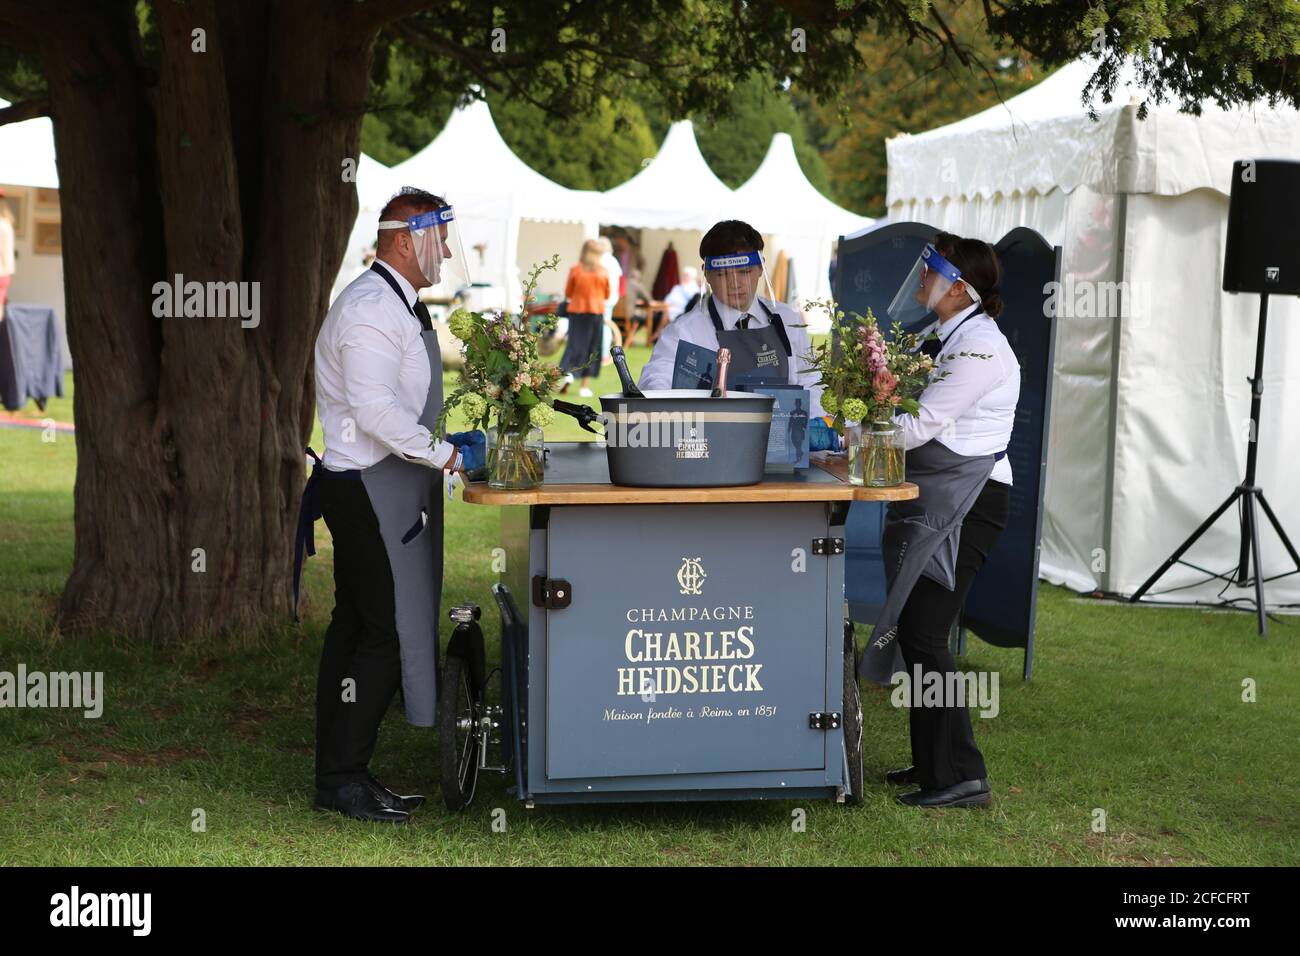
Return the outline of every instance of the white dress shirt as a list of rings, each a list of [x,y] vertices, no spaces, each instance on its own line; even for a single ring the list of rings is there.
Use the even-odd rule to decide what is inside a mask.
[[[623,272],[619,259],[613,253],[601,255],[601,264],[606,270],[609,276],[610,288],[610,294],[606,301],[605,310],[605,318],[609,319],[612,315],[613,309],[621,297],[619,290],[620,282]]]
[[[315,345],[317,406],[325,438],[324,467],[335,471],[370,468],[391,453],[436,469],[448,465],[455,447],[443,440],[431,445],[431,432],[417,421],[424,408],[433,373],[417,319],[380,275],[368,270],[341,291],[326,316]],[[395,280],[412,306],[418,300],[415,288],[394,269],[376,260]]]
[[[899,413],[894,421],[903,427],[907,450],[918,446],[933,438],[957,454],[971,456],[994,454],[1007,448],[1010,440],[1020,388],[1020,365],[994,318],[982,313],[962,323],[977,308],[974,304],[945,322],[931,324],[923,333],[937,332],[942,343],[935,371],[948,370],[948,376],[931,381],[921,395],[919,417]],[[994,463],[991,480],[1012,484],[1010,460],[1006,457]],[[990,354],[988,359],[952,354],[963,351]]]
[[[695,308],[679,317],[666,326],[657,340],[650,360],[643,369],[638,384],[642,390],[671,389],[678,344],[683,341],[715,350],[720,346],[708,310],[708,299],[702,298]],[[811,392],[810,417],[822,417],[820,375],[817,371],[800,371],[807,368],[811,342],[802,317],[790,305],[763,300],[767,307],[780,316],[790,341],[792,355],[787,358],[789,369],[788,383],[802,386]],[[724,329],[734,329],[743,313],[712,296]],[[756,299],[747,312],[752,316],[749,329],[767,327],[770,323],[767,313]]]
[[[679,283],[672,288],[664,300],[669,308],[669,320],[674,320],[684,313],[688,304],[693,297],[701,292],[701,287],[697,282],[690,283]]]

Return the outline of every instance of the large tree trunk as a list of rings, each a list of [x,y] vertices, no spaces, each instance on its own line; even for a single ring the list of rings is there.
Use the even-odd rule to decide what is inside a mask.
[[[282,622],[290,616],[292,535],[304,477],[304,453],[313,413],[312,347],[357,209],[355,186],[342,178],[343,159],[357,157],[375,30],[344,4],[327,8],[317,0],[193,0],[184,4],[163,0],[154,5],[163,52],[156,76],[142,63],[131,4],[66,3],[41,26],[40,45],[49,84],[61,183],[68,336],[76,373],[75,560],[59,606],[64,627],[122,632],[161,640]],[[243,329],[239,317],[154,317],[152,286],[178,274],[186,281],[260,282],[260,325]],[[195,29],[206,30],[206,53],[192,50]],[[204,551],[206,571],[196,571],[196,548]]]

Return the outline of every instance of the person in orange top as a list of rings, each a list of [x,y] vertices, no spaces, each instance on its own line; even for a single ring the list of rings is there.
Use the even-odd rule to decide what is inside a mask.
[[[611,293],[609,275],[600,262],[602,250],[598,240],[586,240],[582,247],[579,263],[572,267],[567,277],[565,291],[569,324],[566,348],[559,367],[570,376],[560,391],[565,393],[573,377],[581,377],[579,396],[591,398],[590,379],[599,374],[601,361],[602,331],[605,304]]]

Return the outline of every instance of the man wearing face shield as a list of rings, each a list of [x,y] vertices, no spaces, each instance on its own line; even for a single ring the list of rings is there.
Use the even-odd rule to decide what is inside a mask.
[[[743,221],[729,220],[717,223],[704,235],[699,248],[703,264],[704,286],[697,304],[665,327],[639,380],[641,390],[671,389],[678,347],[683,342],[713,349],[729,348],[732,356],[729,379],[734,384],[758,376],[773,382],[799,385],[811,391],[812,448],[817,449],[833,448],[834,437],[821,415],[819,373],[804,370],[811,344],[801,317],[793,308],[774,299],[763,263],[763,238],[753,227]]]
[[[425,797],[395,794],[376,779],[369,768],[382,718],[400,685],[408,721],[418,726],[433,726],[436,709],[439,604],[442,574],[442,472],[472,469],[482,463],[481,435],[461,434],[440,441],[432,433],[442,409],[441,364],[436,332],[417,290],[432,286],[448,297],[469,284],[452,208],[440,197],[408,187],[392,198],[381,213],[375,263],[341,292],[325,318],[315,346],[316,392],[325,445],[304,493],[296,560],[310,551],[313,518],[323,516],[334,542],[335,608],[324,638],[316,696],[316,807],[369,821],[403,823]]]
[[[1019,363],[995,319],[1003,309],[999,292],[1000,268],[995,251],[986,243],[941,232],[925,249],[889,307],[890,317],[911,329],[930,312],[938,319],[920,330],[931,334],[920,347],[936,361],[935,373],[919,397],[919,416],[899,415],[894,420],[904,431],[907,478],[919,487],[918,499],[888,505],[882,541],[888,595],[862,658],[859,675],[885,685],[901,670],[913,687],[930,685],[938,674],[945,688],[957,668],[949,650],[949,632],[976,576],[1008,520],[1012,469],[1005,453],[1011,438],[1020,386]],[[984,806],[991,801],[985,762],[976,744],[967,706],[952,699],[919,706],[913,689],[909,718],[913,766],[886,774],[888,783],[919,785],[919,789],[899,795],[900,803],[922,807]]]

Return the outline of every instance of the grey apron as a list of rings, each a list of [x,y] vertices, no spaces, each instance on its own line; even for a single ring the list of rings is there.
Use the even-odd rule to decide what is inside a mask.
[[[790,341],[781,318],[760,299],[755,300],[768,316],[770,325],[760,328],[725,330],[712,296],[708,300],[708,309],[718,342],[719,349],[728,348],[731,352],[729,378],[734,385],[743,375],[758,374],[783,383],[790,382],[789,363],[792,353]]]
[[[885,601],[859,665],[858,676],[883,686],[891,683],[892,674],[906,670],[897,641],[897,625],[903,607],[917,581],[924,575],[950,590],[955,589],[957,556],[962,521],[975,502],[1001,455],[961,456],[933,439],[906,453],[906,477],[920,488],[917,499],[891,502],[886,511],[881,547],[884,560],[887,592]]]
[[[361,478],[378,520],[394,583],[396,627],[400,644],[403,700],[408,721],[415,726],[433,726],[436,718],[439,643],[438,626],[443,566],[443,520],[440,471],[391,454],[361,472]],[[441,363],[436,331],[427,330],[420,332],[431,368],[430,386],[418,423],[433,431],[442,410]],[[377,270],[410,309],[395,281],[387,273]]]

